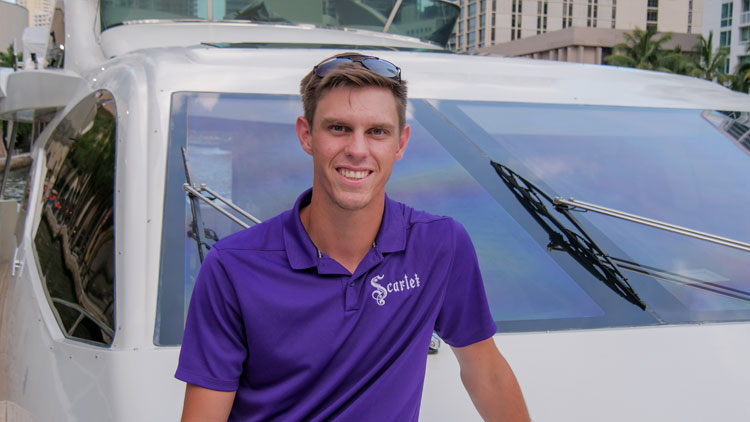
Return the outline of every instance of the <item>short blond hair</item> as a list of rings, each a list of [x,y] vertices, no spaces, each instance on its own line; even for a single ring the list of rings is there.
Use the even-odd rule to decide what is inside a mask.
[[[341,63],[322,78],[312,70],[301,80],[300,87],[304,112],[304,116],[312,128],[317,104],[324,93],[331,89],[339,87],[376,87],[389,89],[396,100],[397,113],[399,120],[399,130],[405,126],[405,117],[407,101],[407,88],[405,80],[396,80],[376,73],[364,67],[360,62]],[[330,58],[343,57],[369,57],[359,53],[350,52],[335,55]]]

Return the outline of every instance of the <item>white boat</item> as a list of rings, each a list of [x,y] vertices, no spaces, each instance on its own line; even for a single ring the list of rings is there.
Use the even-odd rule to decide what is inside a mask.
[[[57,64],[64,53],[64,67],[0,71],[0,120],[33,121],[37,129],[28,191],[19,208],[14,201],[0,201],[0,400],[10,421],[178,421],[185,385],[174,378],[185,312],[201,255],[216,239],[242,228],[196,196],[186,196],[187,167],[194,190],[208,197],[222,196],[262,221],[291,206],[298,194],[311,185],[311,162],[297,143],[293,122],[301,112],[298,90],[300,78],[322,59],[340,51],[364,51],[398,64],[409,83],[411,139],[405,158],[396,165],[387,191],[392,198],[461,221],[474,239],[498,333],[494,339],[516,373],[534,421],[750,421],[746,397],[750,387],[750,181],[750,97],[701,79],[631,69],[447,53],[437,43],[406,36],[450,32],[455,5],[406,0],[389,13],[394,2],[252,1],[243,11],[227,2],[199,2],[177,12],[156,1],[129,10],[111,1],[64,1],[64,49],[57,48]],[[448,347],[435,345],[437,353],[429,354],[420,421],[480,421],[460,382],[457,363]]]

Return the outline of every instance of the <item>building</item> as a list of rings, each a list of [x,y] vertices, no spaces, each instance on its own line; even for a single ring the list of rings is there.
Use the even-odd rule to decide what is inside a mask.
[[[620,29],[585,27],[573,27],[563,29],[521,39],[510,42],[482,48],[471,51],[475,54],[497,55],[593,64],[602,64],[604,59],[611,54],[614,45],[624,42],[624,34],[631,31]],[[690,50],[698,41],[698,34],[675,33],[671,40],[663,44],[663,48],[670,49],[679,47],[684,51]]]
[[[470,52],[496,45],[510,43],[547,34],[556,40],[555,49],[571,47],[578,51],[583,47],[583,56],[596,55],[596,47],[606,48],[623,41],[622,33],[638,28],[654,27],[661,32],[700,34],[703,27],[703,0],[457,0],[462,12],[455,29],[455,36],[449,45],[451,49],[461,52]],[[608,40],[617,38],[617,42],[601,45],[575,44],[582,37],[594,35]],[[514,46],[515,55],[532,56],[536,53],[544,53],[549,58],[552,49],[518,51]],[[595,29],[601,30],[572,30],[568,28]],[[560,42],[570,42],[574,44],[559,46]],[[484,49],[482,53],[501,54]],[[535,46],[542,42],[526,43]],[[587,53],[590,46],[594,51]]]
[[[55,0],[17,0],[18,4],[24,7],[28,10],[28,26],[37,27],[42,27],[49,26],[51,23],[55,6]]]
[[[705,0],[705,24],[703,28],[703,36],[707,37],[713,32],[715,46],[720,45],[730,46],[730,55],[723,67],[722,71],[726,73],[732,73],[738,64],[750,61],[750,23],[750,0]]]
[[[16,40],[16,47],[18,52],[22,51],[22,36],[24,28],[27,26],[28,16],[28,11],[24,7],[17,4],[10,3],[0,0],[0,51],[7,52],[8,47]]]

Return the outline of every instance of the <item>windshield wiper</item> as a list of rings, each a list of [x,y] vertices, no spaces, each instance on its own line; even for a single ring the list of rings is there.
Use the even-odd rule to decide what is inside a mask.
[[[645,275],[675,284],[698,289],[746,302],[750,302],[750,292],[745,291],[726,286],[713,282],[689,276],[668,271],[627,260],[614,257],[609,258],[616,263],[619,268],[629,271]]]
[[[750,252],[750,243],[743,242],[703,232],[648,218],[577,200],[570,198],[566,200],[557,196],[552,200],[557,208],[564,208],[568,210],[586,210],[652,227],[717,244]]]
[[[540,198],[540,196],[553,204],[552,198],[533,184],[507,167],[491,160],[492,165],[500,177],[516,198],[543,229],[548,233],[550,241],[546,248],[553,250],[566,252],[594,276],[623,298],[645,310],[647,306],[640,298],[628,281],[608,255],[604,253],[596,243],[586,232],[572,215],[564,208],[556,210],[564,215],[580,234],[569,229],[564,225],[549,212]]]
[[[192,216],[191,229],[188,236],[196,240],[201,264],[205,255],[204,250],[209,251],[212,246],[204,241],[204,238],[210,239],[215,242],[219,240],[217,235],[213,230],[205,228],[201,214],[199,200],[202,200],[215,209],[220,213],[243,228],[248,228],[250,225],[241,220],[218,205],[213,201],[217,200],[225,204],[233,210],[254,223],[258,224],[262,222],[259,219],[232,203],[232,202],[206,186],[206,184],[195,185],[193,181],[192,169],[187,154],[186,147],[181,148],[186,179],[186,183],[183,184],[183,189],[186,193],[190,202]],[[211,197],[204,196],[201,192],[207,192]]]

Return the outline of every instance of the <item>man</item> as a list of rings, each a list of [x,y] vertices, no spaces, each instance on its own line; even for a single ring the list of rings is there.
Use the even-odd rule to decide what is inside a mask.
[[[182,421],[417,421],[428,349],[433,329],[452,347],[460,365],[462,381],[483,418],[489,421],[527,421],[528,415],[516,378],[494,344],[495,323],[490,316],[473,246],[462,226],[453,220],[417,211],[387,198],[384,189],[394,163],[404,155],[411,129],[405,124],[406,88],[398,67],[378,58],[351,53],[329,58],[315,67],[300,83],[305,116],[297,118],[296,129],[302,148],[313,157],[313,189],[302,194],[292,210],[216,243],[204,261],[190,304],[177,377],[187,383]]]

